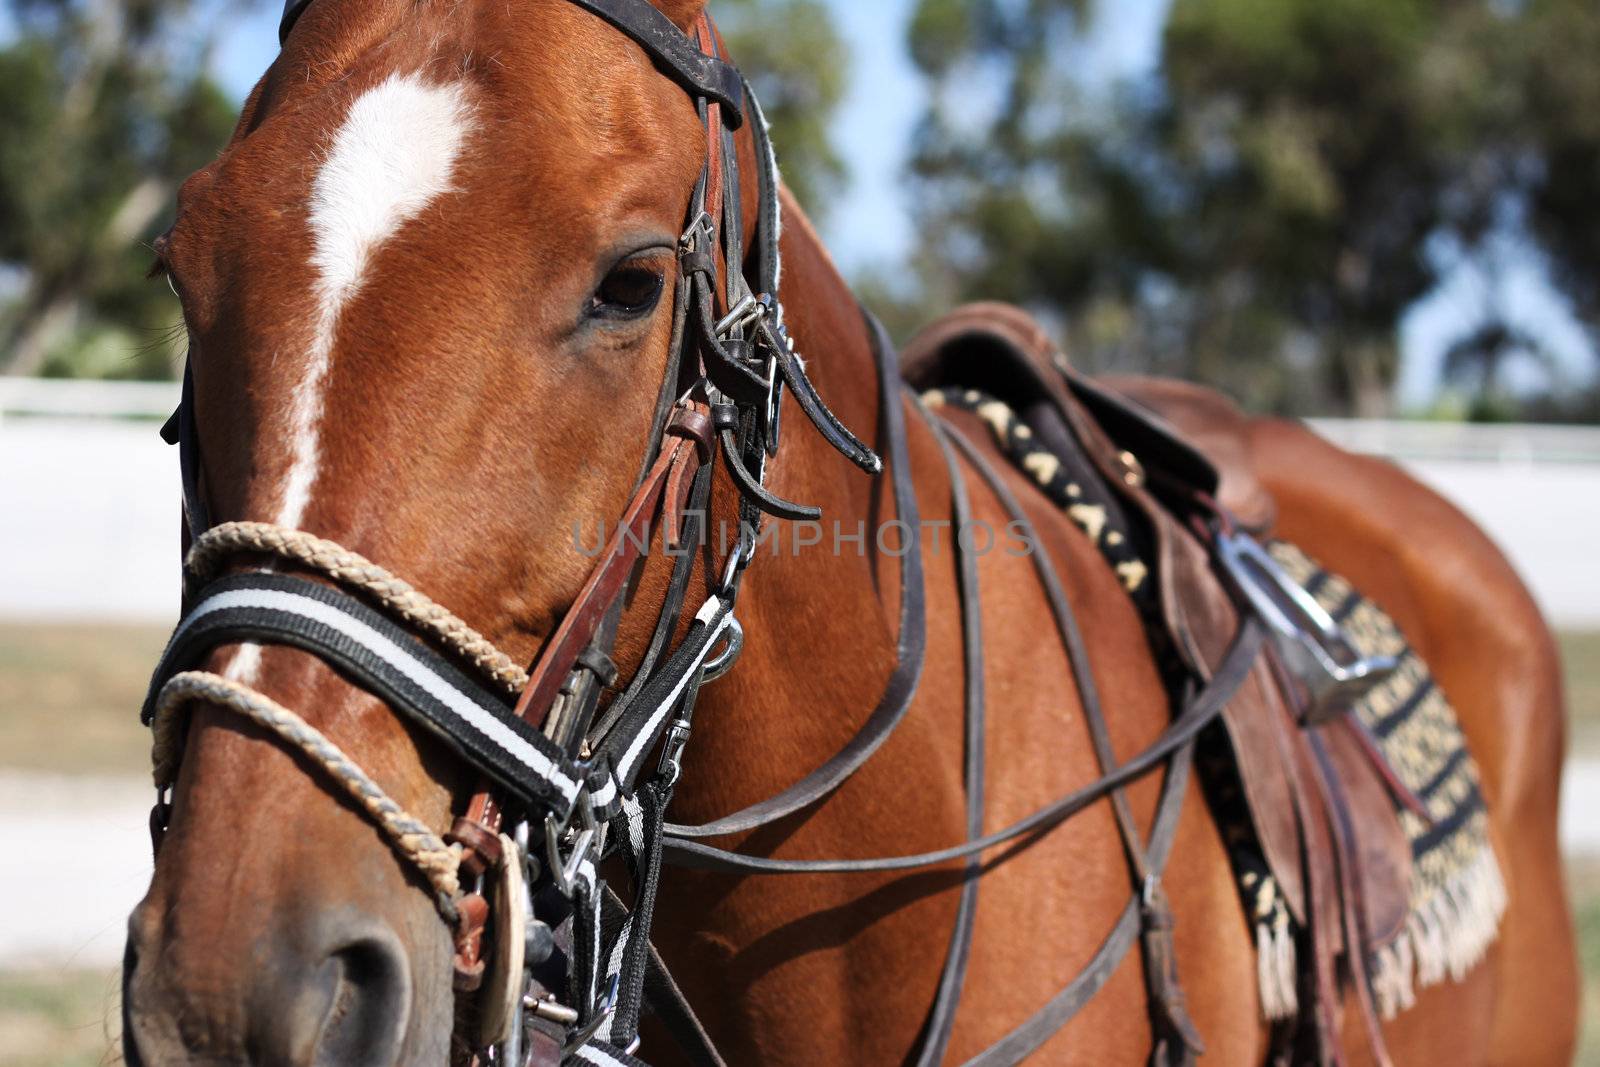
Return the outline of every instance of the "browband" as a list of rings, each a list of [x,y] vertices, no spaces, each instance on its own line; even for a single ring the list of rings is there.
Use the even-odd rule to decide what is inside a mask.
[[[740,74],[731,64],[705,53],[669,19],[647,0],[570,0],[577,6],[590,12],[619,29],[648,53],[659,68],[692,96],[704,98],[721,106],[723,123],[731,130],[742,126],[744,93]],[[280,42],[285,41],[297,19],[310,4],[312,0],[287,0],[279,30]]]

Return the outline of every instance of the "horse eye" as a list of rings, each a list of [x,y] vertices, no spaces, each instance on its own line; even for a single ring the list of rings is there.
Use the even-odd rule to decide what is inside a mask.
[[[663,286],[663,275],[642,266],[625,264],[613,270],[604,280],[592,298],[591,313],[608,317],[638,317],[652,310],[659,299]]]

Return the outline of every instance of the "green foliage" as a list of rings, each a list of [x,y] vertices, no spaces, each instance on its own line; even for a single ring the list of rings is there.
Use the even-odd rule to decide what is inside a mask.
[[[768,120],[786,183],[814,217],[825,217],[830,200],[843,188],[848,171],[830,136],[830,128],[848,86],[850,52],[834,24],[830,10],[821,0],[719,0],[714,12],[733,58],[749,77]]]
[[[1195,0],[1174,0],[1165,29],[1160,73],[1154,83],[1092,91],[1073,77],[1086,13],[1078,3],[921,0],[911,24],[911,48],[934,91],[914,152],[925,247],[919,257],[923,285],[945,296],[1006,298],[1033,306],[1064,320],[1074,359],[1091,367],[1175,372],[1219,384],[1254,407],[1293,411],[1384,412],[1397,363],[1396,324],[1452,263],[1426,249],[1449,247],[1461,257],[1490,257],[1496,229],[1523,215],[1556,262],[1558,279],[1594,329],[1600,326],[1600,138],[1600,9],[1587,0]],[[1493,307],[1453,352],[1459,377],[1492,388],[1509,351]],[[970,90],[986,84],[1001,86],[992,101]]]
[[[79,0],[21,0],[13,4],[17,35],[0,60],[0,231],[0,263],[25,280],[15,302],[0,311],[0,370],[117,377],[160,377],[172,374],[172,353],[165,339],[178,322],[176,302],[161,286],[143,280],[151,256],[143,245],[164,227],[178,180],[211,160],[233,126],[235,107],[203,72],[204,45],[193,41],[194,14],[187,0],[151,0],[110,4]]]
[[[0,51],[0,275],[21,280],[20,292],[0,295],[0,356],[0,372],[102,377],[164,377],[172,375],[181,323],[175,300],[163,285],[146,280],[149,241],[166,226],[178,182],[211,160],[232,131],[238,106],[205,74],[211,35],[238,9],[255,4],[276,6],[276,0],[225,0],[208,29],[191,0],[9,0],[17,36]],[[717,13],[735,56],[753,80],[768,115],[789,185],[815,211],[823,211],[845,181],[846,168],[829,137],[829,126],[847,87],[848,53],[822,0],[720,0]]]

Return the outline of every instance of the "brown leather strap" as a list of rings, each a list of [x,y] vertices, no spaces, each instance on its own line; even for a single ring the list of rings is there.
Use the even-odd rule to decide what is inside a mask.
[[[723,199],[722,134],[723,130],[722,109],[718,103],[708,100],[706,108],[706,125],[707,141],[705,211],[717,226],[721,226]],[[696,39],[703,53],[708,56],[715,56],[717,49],[716,37],[708,14],[702,12],[696,22]],[[727,310],[719,285],[711,287],[713,303],[720,315]],[[722,251],[720,245],[713,253],[718,259],[722,259]],[[734,269],[734,265],[723,263],[722,270]]]
[[[515,708],[518,715],[531,720],[544,717],[579,655],[593,637],[606,611],[621,595],[630,574],[648,540],[649,526],[676,467],[681,463],[678,482],[682,493],[698,468],[706,451],[700,442],[702,426],[710,423],[703,412],[681,407],[669,422],[663,451],[640,486],[610,538],[597,564],[535,665]],[[682,495],[670,504],[681,509]]]

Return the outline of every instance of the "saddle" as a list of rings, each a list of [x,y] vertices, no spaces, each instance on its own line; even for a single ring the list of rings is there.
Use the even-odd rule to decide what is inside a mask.
[[[1090,380],[1071,367],[1035,319],[1015,306],[986,302],[959,308],[926,328],[904,348],[902,374],[917,391],[960,389],[997,399],[1016,413],[1034,438],[1085,484],[1096,483],[1113,524],[1130,531],[1152,570],[1148,601],[1141,609],[1158,662],[1176,663],[1168,684],[1210,677],[1246,611],[1272,611],[1238,561],[1260,557],[1253,545],[1271,535],[1277,505],[1254,469],[1245,414],[1219,394],[1187,383],[1131,377]],[[1355,719],[1322,699],[1286,634],[1259,662],[1223,714],[1226,744],[1256,842],[1300,933],[1298,959],[1312,961],[1303,974],[1280,975],[1275,1004],[1263,980],[1265,1013],[1280,1020],[1281,1049],[1296,1044],[1295,1059],[1336,1060],[1346,994],[1352,986],[1379,1063],[1385,1062],[1365,960],[1401,935],[1408,915],[1412,852],[1397,810],[1414,804]]]

